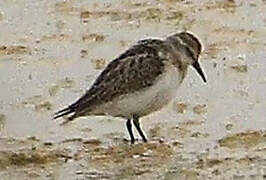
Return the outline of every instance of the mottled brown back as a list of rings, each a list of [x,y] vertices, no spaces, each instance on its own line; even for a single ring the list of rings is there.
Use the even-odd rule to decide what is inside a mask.
[[[90,89],[88,90],[84,96],[80,98],[77,102],[69,107],[72,108],[76,111],[86,111],[91,110],[97,105],[111,101],[118,96],[128,94],[148,87],[152,85],[159,76],[159,75],[163,73],[164,67],[163,60],[158,54],[160,48],[163,48],[163,42],[160,40],[151,40],[143,40],[122,54],[116,59],[112,61],[98,77]]]

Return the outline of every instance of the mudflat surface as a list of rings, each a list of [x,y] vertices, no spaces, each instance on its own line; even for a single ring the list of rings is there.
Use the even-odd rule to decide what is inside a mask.
[[[229,0],[195,1],[173,0],[132,0],[79,1],[69,0],[64,1],[0,0],[0,7],[0,174],[1,180],[18,179],[140,179],[181,179],[193,180],[218,179],[255,180],[266,179],[266,92],[266,30],[266,0],[244,1]],[[200,60],[208,79],[208,83],[204,84],[191,67],[174,102],[161,111],[141,119],[142,126],[150,142],[144,144],[140,141],[135,145],[131,145],[123,139],[128,138],[124,119],[105,117],[91,117],[81,118],[65,125],[60,125],[64,120],[53,121],[51,117],[54,112],[73,102],[84,93],[104,67],[114,58],[137,41],[149,37],[162,37],[184,30],[190,30],[199,36],[204,46],[204,51],[201,56]]]

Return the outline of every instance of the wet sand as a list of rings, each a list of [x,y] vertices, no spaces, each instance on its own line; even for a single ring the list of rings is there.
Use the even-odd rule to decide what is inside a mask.
[[[221,0],[206,1],[159,0],[143,1],[139,0],[129,1],[110,0],[102,1],[78,1],[70,0],[64,1],[2,0],[0,4],[0,154],[0,179],[144,179],[182,179],[193,180],[218,179],[255,180],[266,179],[266,122],[265,118],[266,96],[266,68],[265,64],[266,54],[266,20],[265,16],[266,2],[261,0],[249,1]],[[107,64],[136,41],[149,37],[162,37],[187,29],[198,35],[205,47],[200,60],[207,76],[208,83],[204,84],[191,67],[179,91],[174,102],[159,112],[141,119],[143,128],[150,142],[144,144],[140,141],[134,146],[125,140],[128,136],[123,119],[107,117],[87,117],[62,125],[63,119],[52,121],[53,113],[71,103],[81,96]]]

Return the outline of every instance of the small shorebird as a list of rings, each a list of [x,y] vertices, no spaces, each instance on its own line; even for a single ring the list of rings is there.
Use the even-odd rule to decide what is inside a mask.
[[[74,103],[59,112],[55,113],[54,119],[70,114],[73,114],[67,119],[70,121],[80,116],[97,115],[109,115],[115,117],[121,117],[127,120],[126,124],[131,140],[132,145],[135,141],[132,130],[131,119],[144,142],[148,142],[140,127],[139,118],[159,110],[170,102],[175,97],[177,88],[180,86],[186,74],[189,65],[193,66],[205,83],[206,81],[205,76],[200,66],[198,61],[202,48],[200,41],[192,34],[188,32],[181,32],[169,36],[164,39],[149,39],[141,40],[118,57],[109,63],[90,88],[83,96]]]

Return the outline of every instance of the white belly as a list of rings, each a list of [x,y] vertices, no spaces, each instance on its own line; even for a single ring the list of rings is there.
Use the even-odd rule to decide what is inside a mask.
[[[175,99],[177,89],[181,82],[178,72],[175,67],[169,67],[167,72],[164,73],[156,83],[145,90],[126,95],[117,99],[112,102],[108,103],[97,108],[96,112],[105,114],[110,115],[116,117],[123,117],[128,119],[132,117],[133,114],[139,116],[144,116],[149,114],[160,109],[164,106],[168,104],[174,97]]]

